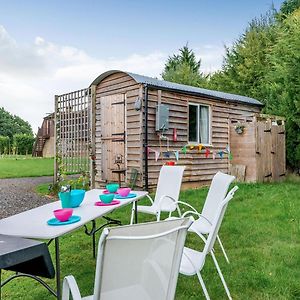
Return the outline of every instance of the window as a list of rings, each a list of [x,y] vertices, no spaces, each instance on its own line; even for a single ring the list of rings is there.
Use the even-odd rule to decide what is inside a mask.
[[[204,144],[210,144],[210,115],[209,106],[196,104],[189,104],[189,142],[199,143]]]

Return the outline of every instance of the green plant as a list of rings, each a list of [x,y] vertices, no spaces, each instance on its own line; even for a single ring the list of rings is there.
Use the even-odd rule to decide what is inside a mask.
[[[32,153],[33,144],[35,140],[35,139],[32,135],[26,134],[15,134],[13,137],[13,150],[14,154],[28,155],[26,154],[31,153]]]
[[[0,154],[8,154],[8,150],[10,145],[10,140],[8,136],[0,136]]]

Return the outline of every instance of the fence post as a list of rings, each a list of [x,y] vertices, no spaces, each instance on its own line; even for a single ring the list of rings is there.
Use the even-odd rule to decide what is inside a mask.
[[[90,107],[90,130],[91,128],[90,135],[90,172],[91,188],[95,188],[95,141],[96,121],[96,85],[92,85],[90,88],[90,94],[91,98]]]
[[[58,95],[55,95],[55,101],[54,118],[54,153],[55,157],[54,158],[54,174],[53,183],[56,183],[57,179],[58,166],[57,161],[57,148],[58,150],[57,143],[57,113],[58,105]]]

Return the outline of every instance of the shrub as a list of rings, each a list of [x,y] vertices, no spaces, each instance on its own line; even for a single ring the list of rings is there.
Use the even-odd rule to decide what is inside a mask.
[[[8,154],[10,146],[10,140],[8,136],[1,136],[0,134],[0,154]]]
[[[13,145],[16,153],[19,154],[25,155],[29,153],[32,153],[32,150],[35,139],[32,135],[24,134],[15,134],[13,137]]]

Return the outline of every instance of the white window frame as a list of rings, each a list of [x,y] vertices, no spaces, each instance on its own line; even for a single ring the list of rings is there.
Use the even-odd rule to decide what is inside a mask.
[[[197,108],[197,141],[190,141],[189,138],[189,115],[188,118],[188,144],[201,144],[204,146],[212,146],[211,138],[212,134],[212,125],[211,121],[212,119],[211,106],[207,104],[191,102],[190,103],[189,101],[188,106],[196,106]],[[209,136],[208,140],[209,140],[208,144],[201,143],[199,140],[200,123],[199,116],[199,107],[202,106],[208,107],[209,113],[209,118],[208,122],[209,130]],[[189,113],[189,108],[188,110],[188,115]]]

